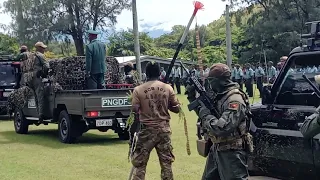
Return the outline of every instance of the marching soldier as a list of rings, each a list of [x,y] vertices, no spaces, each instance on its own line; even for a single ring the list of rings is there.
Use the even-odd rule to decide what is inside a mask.
[[[104,79],[104,75],[106,72],[106,45],[101,42],[97,39],[98,32],[91,30],[88,31],[89,34],[89,38],[90,42],[86,47],[86,68],[87,84],[87,88],[90,89],[103,89],[103,85],[105,84]]]
[[[133,153],[131,161],[134,167],[133,180],[144,180],[145,178],[146,169],[151,151],[155,148],[158,155],[161,168],[161,179],[166,180],[173,180],[172,165],[175,158],[172,152],[173,149],[171,143],[170,115],[169,110],[175,113],[179,113],[179,103],[175,95],[173,88],[169,85],[159,81],[160,69],[159,64],[154,62],[153,63],[149,62],[146,66],[146,74],[148,78],[147,82],[135,88],[133,92],[132,99],[133,110],[137,113],[139,112],[139,118],[141,126],[137,136],[138,138],[135,149]]]
[[[219,63],[213,65],[210,69],[210,71],[206,81],[211,85],[206,87],[207,91],[219,114],[215,115],[200,102],[201,105],[197,114],[204,122],[203,127],[208,133],[208,135],[213,143],[208,155],[205,169],[201,180],[208,180],[219,179],[223,180],[238,179],[248,179],[248,171],[246,162],[247,158],[247,152],[253,152],[252,137],[249,133],[249,120],[250,107],[248,99],[245,93],[241,91],[239,85],[231,81],[231,71],[227,65]],[[195,100],[195,92],[193,87],[188,87],[188,100],[191,102]]]

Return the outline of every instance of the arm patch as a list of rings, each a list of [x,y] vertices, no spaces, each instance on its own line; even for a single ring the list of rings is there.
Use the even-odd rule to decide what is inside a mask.
[[[240,104],[237,102],[232,102],[228,104],[228,108],[229,110],[233,110],[237,111],[239,108]]]

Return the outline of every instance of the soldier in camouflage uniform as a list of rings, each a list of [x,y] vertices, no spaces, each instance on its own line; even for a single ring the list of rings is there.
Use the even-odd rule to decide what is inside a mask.
[[[316,110],[316,112],[308,117],[306,119],[300,129],[300,130],[304,137],[310,139],[308,138],[313,138],[315,136],[320,133],[320,118],[319,114],[320,110],[320,105]]]
[[[211,99],[219,114],[217,115],[213,115],[210,110],[206,108],[204,104],[200,102],[201,105],[197,114],[203,121],[203,127],[206,131],[210,139],[213,143],[209,152],[205,169],[201,180],[206,180],[219,179],[223,180],[238,179],[248,179],[247,160],[247,151],[253,151],[252,141],[252,137],[249,133],[249,125],[250,120],[248,115],[250,112],[248,99],[244,92],[241,91],[239,85],[231,81],[231,72],[228,66],[224,64],[219,63],[213,65],[210,69],[206,82],[210,84],[205,85],[208,95]],[[189,102],[195,100],[195,93],[193,87],[188,86],[187,89]]]
[[[46,77],[46,76],[48,72],[48,67],[45,61],[44,52],[47,47],[44,43],[40,42],[35,43],[36,52],[34,53],[27,53],[27,58],[21,63],[22,77],[26,85],[34,91],[35,100],[39,116],[39,123],[41,123],[45,117],[44,114],[44,85],[42,81],[42,78]]]
[[[14,89],[18,89],[20,87],[24,85],[24,81],[22,80],[21,79],[21,69],[20,65],[16,66],[15,64],[16,78],[16,83]],[[28,50],[27,46],[23,45],[20,48],[20,53],[15,59],[15,61],[22,62],[22,61],[27,59],[27,56]],[[18,83],[19,82],[21,83]]]
[[[139,113],[139,120],[141,124],[141,128],[137,135],[138,139],[133,153],[131,161],[134,167],[133,176],[133,180],[144,180],[145,178],[146,169],[151,151],[155,148],[158,155],[161,168],[161,180],[173,180],[172,163],[175,159],[172,151],[171,140],[170,117],[169,110],[175,113],[179,113],[179,103],[171,86],[160,81],[159,82],[160,69],[159,64],[154,62],[153,63],[149,62],[146,67],[146,73],[148,80],[147,82],[134,88],[132,99],[133,110],[137,113]]]
[[[133,87],[135,87],[141,84],[142,84],[140,80],[139,79],[139,74],[138,72],[134,70],[134,67],[132,63],[130,62],[126,64],[125,63],[124,70],[125,74],[124,79],[127,84],[133,84]]]

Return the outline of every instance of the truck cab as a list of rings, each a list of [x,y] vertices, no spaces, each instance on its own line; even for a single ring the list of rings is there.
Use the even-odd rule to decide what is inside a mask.
[[[7,113],[7,99],[10,94],[13,90],[16,82],[16,76],[15,78],[16,72],[15,74],[16,69],[13,65],[14,61],[13,61],[11,56],[6,56],[0,55],[0,115],[6,115]]]
[[[313,87],[301,76],[304,75],[315,84],[314,76],[320,74],[320,46],[316,43],[320,36],[320,32],[313,32],[302,36],[309,38],[307,45],[301,46],[293,49],[275,81],[273,85],[268,85],[263,88],[263,95],[261,103],[252,104],[253,122],[257,129],[253,134],[255,148],[254,153],[251,154],[249,160],[249,171],[283,179],[320,179],[320,134],[310,139],[305,139],[299,130],[306,117],[311,115],[320,104],[320,99],[314,92]],[[319,30],[319,22],[312,22],[311,27],[312,30]]]

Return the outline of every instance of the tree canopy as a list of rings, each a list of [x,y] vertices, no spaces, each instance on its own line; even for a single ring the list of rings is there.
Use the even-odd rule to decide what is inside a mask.
[[[77,1],[69,0],[58,0],[54,1],[46,0],[7,0],[5,4],[6,10],[11,13],[14,21],[12,26],[15,37],[15,42],[24,43],[33,43],[39,40],[46,41],[51,44],[50,49],[52,56],[67,56],[75,54],[83,55],[83,50],[85,33],[87,29],[98,29],[105,31],[117,22],[116,16],[120,14],[122,10],[130,8],[130,0],[81,0]],[[318,20],[320,16],[320,0],[257,0],[231,0],[232,7],[238,9],[231,12],[232,50],[232,54],[233,62],[237,62],[241,64],[248,62],[255,62],[264,60],[262,54],[263,50],[266,52],[267,60],[278,61],[280,56],[287,55],[292,49],[300,44],[300,33],[306,33],[305,22]],[[226,24],[224,14],[221,18],[210,23],[199,27],[200,42],[204,63],[226,62]],[[140,46],[141,54],[168,58],[172,57],[185,27],[182,25],[175,25],[170,32],[163,35],[157,38],[151,38],[147,32],[140,32]],[[108,37],[108,55],[113,56],[121,56],[134,55],[134,38],[132,29],[112,33]],[[191,28],[178,58],[197,61],[196,41],[195,30]],[[245,1],[246,6],[237,6]]]

